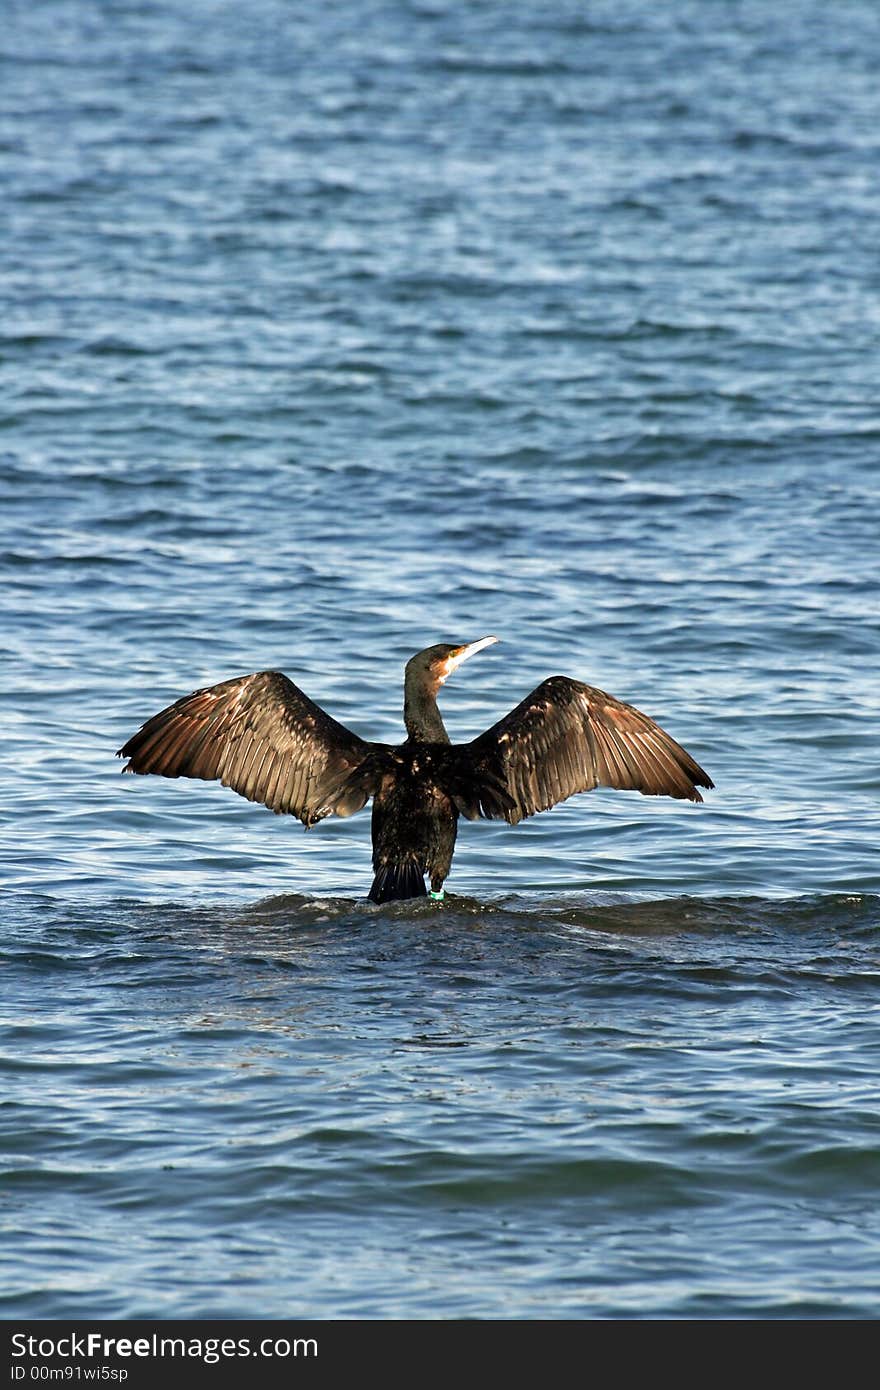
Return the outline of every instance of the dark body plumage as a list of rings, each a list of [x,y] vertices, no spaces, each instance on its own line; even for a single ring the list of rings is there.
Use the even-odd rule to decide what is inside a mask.
[[[492,636],[463,646],[437,645],[415,655],[406,667],[404,716],[408,737],[400,746],[366,742],[329,716],[280,672],[261,672],[197,691],[150,718],[119,752],[128,761],[123,771],[216,780],[279,814],[294,814],[308,827],[329,815],[352,815],[373,798],[372,829],[374,881],[369,895],[376,903],[426,894],[425,876],[438,895],[450,870],[459,816],[501,818],[513,823],[599,785],[701,801],[697,786],[712,787],[712,781],[687,752],[646,715],[598,689],[559,675],[545,680],[511,712],[468,744],[451,745],[435,701],[439,687],[460,663],[497,639]]]

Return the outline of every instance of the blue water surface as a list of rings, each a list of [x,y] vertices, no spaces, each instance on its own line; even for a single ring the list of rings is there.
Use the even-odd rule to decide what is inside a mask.
[[[3,884],[0,956],[0,1307],[5,1317],[875,1318],[880,1310],[880,872],[876,855],[880,660],[880,358],[880,13],[871,0],[651,4],[644,0],[524,6],[429,0],[303,6],[279,0],[9,0],[0,29],[0,590]],[[303,830],[211,784],[120,777],[115,751],[149,714],[197,687],[250,671],[278,668],[364,738],[401,737],[402,666],[421,646],[500,635],[444,687],[441,706],[453,739],[470,739],[556,671],[596,684],[657,717],[716,781],[703,807],[600,790],[519,825],[464,824],[445,903],[370,904],[369,813]]]

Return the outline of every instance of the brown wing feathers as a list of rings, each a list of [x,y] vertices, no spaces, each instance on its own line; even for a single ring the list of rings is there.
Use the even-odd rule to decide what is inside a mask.
[[[291,813],[308,825],[330,814],[349,815],[362,808],[382,783],[389,751],[384,745],[368,744],[325,713],[280,672],[262,672],[198,690],[150,718],[119,752],[128,762],[122,771],[215,780],[280,814]],[[443,781],[458,810],[464,815],[502,817],[513,823],[599,785],[699,801],[698,786],[712,787],[710,777],[676,741],[648,716],[598,689],[557,675],[544,681],[518,706],[470,744],[446,747]]]
[[[370,752],[372,747],[331,718],[280,672],[261,672],[196,691],[150,718],[118,754],[129,759],[123,771],[220,781],[250,800],[263,803],[278,814],[296,814],[307,826],[332,812],[345,816],[364,806],[372,789],[364,775],[345,786]]]
[[[514,805],[503,812],[511,823],[548,808],[577,792],[589,790],[599,785],[701,802],[697,786],[712,787],[712,782],[690,755],[648,716],[600,690],[559,675],[543,682],[516,708],[467,747],[475,764],[505,783]]]

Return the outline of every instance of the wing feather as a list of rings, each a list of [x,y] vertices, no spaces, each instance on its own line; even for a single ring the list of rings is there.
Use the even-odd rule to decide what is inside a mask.
[[[713,782],[690,754],[646,714],[598,689],[560,675],[547,679],[506,716],[462,749],[478,781],[480,776],[493,775],[507,791],[507,798],[488,805],[491,814],[502,815],[512,823],[548,808],[574,794],[600,785],[701,802],[698,786],[712,788]]]
[[[282,759],[279,750],[271,746],[263,766],[258,784],[260,795],[260,801],[270,809],[277,813],[276,792]]]
[[[279,788],[286,771],[285,761],[278,752],[273,752],[273,759],[268,776],[265,793],[265,802],[272,810],[279,813],[281,798],[279,794]]]
[[[259,782],[259,775],[268,753],[268,747],[261,739],[251,741],[239,742],[217,770],[224,785],[232,786],[242,795],[251,800],[258,799],[257,789]]]
[[[280,672],[260,672],[198,690],[152,716],[118,753],[128,760],[122,771],[220,781],[248,799],[262,803],[277,812],[294,814],[307,825],[332,813],[350,814],[362,807],[373,793],[371,777],[367,772],[357,778],[354,790],[346,783],[380,745],[367,743],[328,715]]]

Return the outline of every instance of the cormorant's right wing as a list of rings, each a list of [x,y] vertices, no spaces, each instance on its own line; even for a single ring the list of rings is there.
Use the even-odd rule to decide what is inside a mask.
[[[637,790],[646,794],[702,801],[697,786],[712,788],[712,780],[687,752],[647,715],[598,689],[566,677],[554,676],[544,681],[513,710],[475,740],[457,749],[474,775],[475,787],[488,778],[490,789],[501,784],[507,795],[502,799],[478,796],[483,815],[503,816],[512,825],[573,795],[600,786]]]
[[[200,689],[151,717],[117,754],[130,760],[122,771],[220,781],[248,799],[263,804],[276,813],[296,815],[307,827],[331,813],[345,817],[361,809],[374,791],[369,770],[354,775],[377,745],[365,742],[326,713],[280,672],[261,672]]]

